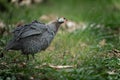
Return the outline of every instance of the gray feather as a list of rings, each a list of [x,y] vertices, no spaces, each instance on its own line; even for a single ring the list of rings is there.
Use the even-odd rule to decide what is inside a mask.
[[[50,24],[45,25],[45,24],[35,21],[29,24],[18,27],[13,31],[14,36],[13,37],[8,43],[6,46],[6,50],[19,50],[23,53],[21,54],[26,54],[26,55],[30,54],[34,55],[36,53],[46,49],[50,44],[58,30],[59,27],[61,23],[55,22],[54,22]]]
[[[46,25],[38,22],[33,22],[30,24],[18,27],[13,31],[14,35],[14,36],[16,39],[17,40],[21,39],[19,38],[24,38],[32,35],[41,34],[45,31],[47,30],[47,29]]]

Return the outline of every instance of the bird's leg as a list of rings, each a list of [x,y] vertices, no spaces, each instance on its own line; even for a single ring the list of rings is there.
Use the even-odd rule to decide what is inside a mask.
[[[33,62],[37,62],[37,58],[36,60],[35,57],[34,52],[32,55],[31,53],[33,60]]]
[[[27,53],[26,57],[27,55],[27,61],[29,61],[29,55]]]
[[[35,59],[34,54],[32,54],[32,58]]]
[[[37,61],[35,58],[34,54],[32,54],[32,57],[35,62]]]
[[[18,56],[15,56],[13,60],[16,62],[17,60],[21,55],[16,55]]]

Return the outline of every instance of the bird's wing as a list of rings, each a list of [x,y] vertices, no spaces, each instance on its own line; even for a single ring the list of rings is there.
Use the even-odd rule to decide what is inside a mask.
[[[47,32],[47,26],[45,24],[35,21],[27,25],[17,27],[13,32],[14,34],[15,39],[18,40],[21,38],[24,38],[32,35],[41,34],[45,32],[46,30]]]

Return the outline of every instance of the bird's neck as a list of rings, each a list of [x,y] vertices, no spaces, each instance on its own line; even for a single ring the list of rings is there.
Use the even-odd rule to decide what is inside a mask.
[[[56,32],[57,32],[61,24],[57,22],[55,22]]]
[[[48,27],[50,27],[53,32],[54,30],[54,33],[58,33],[57,32],[61,24],[57,22],[53,22],[49,25],[52,25]]]

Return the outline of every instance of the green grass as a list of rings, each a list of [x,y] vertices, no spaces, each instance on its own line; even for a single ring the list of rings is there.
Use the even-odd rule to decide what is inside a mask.
[[[17,79],[27,80],[31,78],[29,77],[34,77],[35,79],[48,80],[119,80],[120,70],[119,65],[120,67],[120,58],[115,56],[110,56],[113,54],[109,52],[113,49],[120,49],[119,44],[120,46],[120,34],[118,24],[119,26],[119,21],[120,17],[119,12],[119,1],[117,0],[111,0],[107,1],[101,0],[102,1],[97,0],[93,1],[87,0],[86,1],[80,0],[74,0],[76,1],[71,0],[67,1],[67,0],[51,0],[45,4],[41,4],[33,5],[29,7],[24,6],[20,7],[16,7],[16,6],[10,4],[9,7],[9,11],[4,13],[0,12],[0,20],[4,21],[6,25],[6,30],[11,31],[14,27],[13,25],[22,20],[26,23],[28,23],[35,19],[39,20],[39,17],[44,14],[47,15],[51,14],[55,16],[63,16],[70,20],[77,22],[84,22],[89,24],[85,30],[77,30],[71,33],[67,32],[66,30],[60,29],[60,33],[58,33],[53,41],[47,50],[39,53],[35,55],[35,57],[36,61],[32,60],[32,56],[30,61],[28,61],[24,66],[24,62],[26,58],[23,54],[16,59],[20,62],[16,62],[18,63],[13,62],[15,57],[21,54],[20,53],[20,52],[15,51],[9,52],[6,53],[6,58],[0,59],[0,79],[9,78],[12,80],[19,80]],[[3,34],[5,35],[1,35],[0,39],[1,43],[0,44],[0,48],[3,48],[9,40],[11,36],[11,34]],[[49,64],[56,65],[70,65],[75,66],[74,68],[66,69],[54,69],[49,67],[48,64]],[[107,41],[104,44],[104,46],[101,46],[100,42],[103,40]],[[103,28],[102,26],[98,28],[96,27],[99,23],[105,26]],[[91,27],[89,26],[93,23],[97,24],[95,26]],[[114,8],[115,6],[115,12],[113,12]],[[110,72],[114,72],[112,74],[108,73]],[[42,66],[43,64],[47,64],[47,65]],[[117,6],[117,11],[116,9]],[[10,26],[7,25],[12,25]]]

